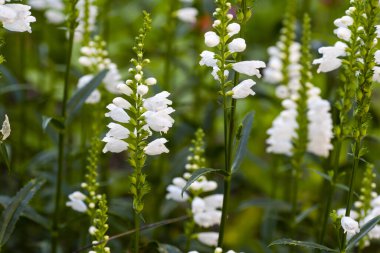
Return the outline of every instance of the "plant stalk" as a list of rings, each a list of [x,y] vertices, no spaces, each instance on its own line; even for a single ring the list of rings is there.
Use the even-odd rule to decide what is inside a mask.
[[[52,253],[56,253],[58,244],[59,231],[58,227],[60,215],[60,206],[62,191],[63,171],[65,166],[64,161],[65,154],[64,153],[65,146],[66,130],[59,132],[58,147],[58,169],[56,175],[55,203],[53,219],[52,228],[52,236],[51,249]],[[67,111],[66,107],[68,98],[69,88],[69,83],[71,64],[72,53],[73,49],[74,37],[75,28],[71,27],[69,34],[68,49],[68,55],[66,65],[65,77],[64,86],[63,97],[61,111],[61,117],[63,122],[65,122]]]

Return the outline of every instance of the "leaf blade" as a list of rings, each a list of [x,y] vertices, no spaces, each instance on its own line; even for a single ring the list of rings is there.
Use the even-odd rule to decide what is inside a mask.
[[[243,124],[242,135],[236,152],[234,161],[231,168],[232,172],[236,171],[240,166],[245,155],[248,141],[252,127],[254,115],[252,111],[245,116],[245,117],[242,124]]]
[[[276,245],[281,245],[296,246],[309,248],[323,250],[330,252],[338,252],[338,250],[332,249],[327,247],[323,245],[312,242],[304,241],[299,241],[291,239],[284,238],[272,242],[268,247],[270,247]]]
[[[346,251],[350,250],[352,248],[366,235],[380,222],[380,215],[376,217],[367,222],[364,226],[362,226],[359,233],[354,236],[347,242]]]

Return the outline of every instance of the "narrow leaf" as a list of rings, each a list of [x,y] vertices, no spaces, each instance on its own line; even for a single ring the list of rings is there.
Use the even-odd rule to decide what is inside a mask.
[[[183,188],[181,194],[183,195],[184,192],[189,188],[191,184],[197,180],[197,179],[203,175],[211,173],[215,173],[224,176],[228,176],[228,174],[226,171],[219,169],[205,168],[202,168],[195,170],[191,176],[188,180],[186,184]]]
[[[346,251],[348,251],[351,249],[365,236],[380,222],[380,215],[372,219],[360,228],[360,232],[351,238],[348,242],[346,247]]]
[[[300,241],[289,239],[280,239],[273,242],[268,246],[270,247],[276,245],[283,245],[296,246],[309,248],[323,250],[329,252],[338,252],[338,250],[332,249],[320,244],[314,243],[315,242]]]
[[[249,138],[252,126],[254,114],[252,112],[248,114],[247,114],[244,119],[242,125],[243,123],[242,133],[238,146],[234,161],[232,165],[232,170],[233,172],[237,170],[240,166],[243,159],[246,153],[247,145]]]
[[[297,224],[304,220],[308,215],[317,209],[319,205],[317,204],[316,204],[305,210],[300,214],[296,217],[295,221],[296,223]]]
[[[60,131],[62,131],[66,128],[65,127],[63,120],[60,118],[50,117],[42,116],[42,128],[44,132],[45,132],[48,126],[51,125],[53,126]]]
[[[8,152],[6,146],[2,141],[0,144],[0,146],[1,160],[4,162],[8,170],[9,171],[11,167],[10,166],[10,162]]]
[[[10,237],[21,214],[26,208],[28,203],[37,191],[43,185],[44,181],[42,180],[33,179],[19,191],[6,208],[3,213],[0,219],[0,248],[5,244]]]
[[[79,110],[82,107],[86,100],[91,94],[102,82],[108,71],[107,69],[104,69],[91,80],[88,84],[81,88],[76,91],[69,100],[67,104],[68,120],[67,122],[71,122],[74,116]]]

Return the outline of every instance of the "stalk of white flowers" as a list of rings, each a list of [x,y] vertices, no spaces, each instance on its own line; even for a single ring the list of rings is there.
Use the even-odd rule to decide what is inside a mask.
[[[30,24],[31,23],[36,21],[35,17],[31,15],[31,11],[30,13],[31,6],[22,4],[6,4],[4,0],[0,1],[0,22],[2,22],[4,28],[11,31],[18,32],[24,32],[26,31],[30,33],[32,32]]]
[[[80,42],[84,42],[82,43],[87,44],[89,40],[91,32],[95,31],[96,18],[98,14],[98,9],[95,3],[95,0],[79,0],[76,7],[77,7],[78,11],[78,19],[77,17],[78,26],[75,33],[75,41]]]
[[[136,231],[139,231],[140,225],[140,214],[144,207],[143,197],[150,191],[150,187],[142,170],[148,155],[158,155],[169,152],[165,145],[168,141],[164,138],[158,138],[148,143],[148,138],[153,135],[153,132],[166,133],[173,126],[174,120],[170,115],[175,110],[171,107],[172,101],[168,99],[170,93],[166,91],[161,92],[152,97],[146,97],[149,91],[149,87],[157,83],[156,79],[152,77],[147,78],[144,74],[143,68],[151,61],[148,59],[144,59],[144,45],[146,36],[151,27],[151,22],[150,15],[144,11],[144,21],[143,26],[135,40],[135,45],[133,49],[137,57],[130,60],[135,67],[128,70],[133,78],[127,80],[125,84],[119,84],[119,89],[125,96],[116,97],[106,108],[110,111],[105,114],[106,117],[110,117],[115,123],[107,125],[110,129],[103,140],[106,144],[102,152],[114,152],[118,153],[127,150],[129,155],[128,159],[130,164],[133,169],[133,173],[130,177],[130,191],[133,196],[133,206],[135,213],[135,225]],[[135,238],[135,250],[137,253],[139,246],[139,232],[137,232]]]
[[[79,59],[79,64],[82,65],[89,74],[81,77],[78,81],[77,87],[81,88],[89,83],[93,79],[95,74],[96,74],[104,69],[108,69],[107,73],[103,80],[103,82],[107,91],[114,94],[121,94],[117,87],[122,84],[121,76],[116,65],[108,57],[108,53],[106,49],[106,43],[102,40],[100,36],[95,36],[95,38],[86,45],[82,47],[80,51],[81,55]],[[86,103],[94,104],[99,102],[101,98],[101,92],[96,88],[90,95],[86,101]]]

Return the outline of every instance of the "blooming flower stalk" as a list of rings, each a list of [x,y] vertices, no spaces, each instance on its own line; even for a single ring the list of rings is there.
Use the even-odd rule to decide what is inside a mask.
[[[46,18],[49,23],[56,24],[62,24],[65,20],[65,16],[64,12],[65,6],[63,1],[61,0],[29,0],[28,2],[31,7],[35,10],[44,11],[45,18]]]
[[[248,79],[239,83],[239,74],[243,74],[249,76],[261,77],[259,69],[265,67],[265,63],[261,61],[240,61],[240,53],[246,50],[246,44],[244,39],[236,36],[242,34],[241,31],[251,14],[250,10],[247,8],[246,1],[240,1],[241,6],[239,18],[238,22],[235,23],[233,15],[229,13],[231,7],[231,3],[224,0],[216,0],[217,9],[213,14],[215,18],[213,25],[213,31],[206,32],[204,36],[205,45],[213,51],[206,50],[201,53],[200,65],[204,65],[213,68],[212,75],[219,85],[224,114],[224,133],[225,155],[225,173],[231,174],[231,167],[232,145],[234,134],[235,114],[236,100],[255,94],[250,88],[256,83],[252,79]],[[219,236],[218,247],[223,244],[224,231],[226,222],[230,190],[231,176],[225,177],[224,188],[224,200]],[[229,80],[229,76],[232,71],[235,73],[234,80]]]
[[[152,77],[145,77],[143,69],[150,61],[149,59],[144,59],[143,50],[146,36],[150,28],[151,21],[149,13],[144,12],[144,22],[139,34],[136,38],[136,43],[133,49],[137,57],[131,60],[134,66],[129,71],[133,78],[127,80],[125,84],[121,84],[117,87],[124,96],[117,97],[113,99],[112,103],[107,106],[108,112],[104,115],[114,121],[107,126],[109,130],[103,140],[106,143],[102,152],[109,152],[118,153],[128,150],[129,156],[128,160],[133,169],[133,173],[130,177],[130,191],[133,196],[133,206],[135,213],[135,225],[137,230],[140,228],[139,214],[143,211],[144,206],[143,198],[150,190],[146,177],[142,170],[148,155],[151,156],[169,152],[166,146],[167,140],[162,137],[149,142],[148,139],[154,132],[165,133],[173,126],[174,120],[170,115],[175,110],[171,107],[172,101],[168,99],[170,93],[166,91],[161,92],[152,97],[146,97],[149,90],[149,86],[155,85],[157,81]],[[137,231],[135,245],[135,251],[138,252],[139,242],[139,234]]]

